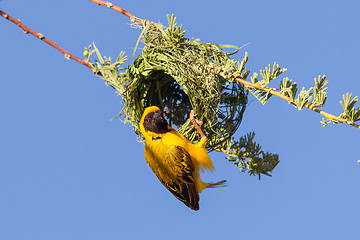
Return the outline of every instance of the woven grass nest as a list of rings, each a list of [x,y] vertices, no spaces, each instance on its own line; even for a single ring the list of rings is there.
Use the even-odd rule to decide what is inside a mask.
[[[204,123],[201,127],[209,141],[207,146],[210,151],[230,139],[240,125],[247,102],[247,93],[242,84],[234,80],[236,76],[245,79],[249,72],[244,70],[248,55],[240,62],[229,59],[229,54],[222,50],[221,46],[209,43],[202,43],[197,39],[190,40],[184,37],[186,31],[182,31],[182,26],[176,26],[175,17],[168,17],[169,24],[167,28],[157,23],[149,22],[143,27],[139,39],[144,45],[141,52],[136,58],[133,63],[125,68],[119,66],[125,62],[124,52],[120,54],[116,62],[112,62],[110,58],[103,59],[95,45],[94,46],[100,62],[96,61],[94,71],[100,72],[103,79],[110,85],[115,88],[122,97],[123,103],[123,108],[119,115],[120,119],[133,125],[135,133],[142,139],[139,127],[139,122],[145,108],[154,105],[165,110],[168,118],[169,125],[175,128],[188,139],[194,143],[200,140],[199,135],[189,120],[189,113],[193,108],[196,118]],[[213,72],[221,72],[226,73],[227,79]]]

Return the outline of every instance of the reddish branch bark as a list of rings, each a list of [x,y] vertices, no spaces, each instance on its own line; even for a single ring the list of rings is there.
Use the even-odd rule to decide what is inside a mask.
[[[22,29],[23,29],[24,33],[29,33],[33,35],[41,40],[45,42],[59,51],[64,54],[65,58],[70,59],[72,59],[82,64],[91,69],[93,69],[93,66],[85,60],[77,57],[68,52],[59,46],[54,42],[44,37],[44,35],[33,30],[29,28],[23,24],[21,22],[19,19],[16,19],[10,16],[4,12],[0,10],[0,15],[8,20],[12,22],[18,26]]]
[[[4,12],[0,10],[0,15],[18,26],[22,29],[23,29],[24,33],[29,33],[36,37],[45,42],[59,51],[64,54],[65,58],[70,59],[72,59],[78,62],[91,69],[93,69],[93,67],[89,62],[84,59],[81,59],[68,52],[64,49],[59,46],[54,42],[46,38],[44,35],[33,30],[21,23],[20,19],[16,19],[12,17]],[[92,2],[97,4],[98,5],[102,5],[112,9],[128,17],[129,17],[130,21],[139,23],[140,24],[144,26],[146,25],[146,21],[144,21],[141,19],[136,17],[128,12],[124,9],[116,6],[108,2],[103,1],[99,0],[89,0]]]
[[[140,24],[144,26],[145,24],[146,26],[146,21],[144,21],[141,19],[136,17],[128,12],[124,9],[116,6],[111,3],[106,1],[96,0],[89,0],[92,2],[98,5],[102,5],[106,7],[110,8],[128,17],[129,17],[130,21],[139,23]]]

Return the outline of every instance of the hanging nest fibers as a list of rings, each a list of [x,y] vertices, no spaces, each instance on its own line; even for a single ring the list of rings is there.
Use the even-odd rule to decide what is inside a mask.
[[[122,68],[121,66],[127,59],[122,51],[116,61],[112,62],[110,58],[103,58],[94,44],[94,50],[86,49],[89,57],[95,51],[98,58],[94,65],[94,72],[101,73],[101,77],[122,96],[123,108],[119,115],[120,119],[133,125],[135,133],[141,138],[139,123],[143,112],[146,107],[154,105],[166,111],[170,125],[176,129],[193,143],[201,140],[199,135],[189,120],[189,113],[193,109],[197,119],[203,122],[202,128],[209,141],[207,146],[210,151],[230,139],[240,125],[247,102],[247,93],[242,84],[234,80],[237,76],[246,79],[250,71],[245,71],[245,64],[247,60],[247,53],[240,63],[229,58],[230,54],[223,51],[221,47],[230,47],[206,43],[202,43],[197,39],[190,40],[184,37],[186,31],[182,31],[182,26],[176,26],[175,16],[168,17],[169,27],[167,28],[158,23],[148,22],[145,27],[141,26],[142,30],[137,46],[140,41],[144,44],[141,53],[137,56],[132,65]],[[215,72],[227,73],[227,78],[220,76]]]

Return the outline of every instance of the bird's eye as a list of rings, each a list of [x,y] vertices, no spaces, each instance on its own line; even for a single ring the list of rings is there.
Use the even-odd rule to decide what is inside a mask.
[[[148,123],[149,123],[149,119],[145,119],[145,122]]]

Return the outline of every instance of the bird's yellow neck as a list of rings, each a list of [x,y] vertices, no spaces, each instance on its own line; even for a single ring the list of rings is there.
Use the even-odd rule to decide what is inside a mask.
[[[160,139],[164,137],[166,133],[157,133],[150,131],[145,131],[144,129],[144,134],[145,140],[156,140]],[[169,131],[174,130],[174,129],[168,126]]]

